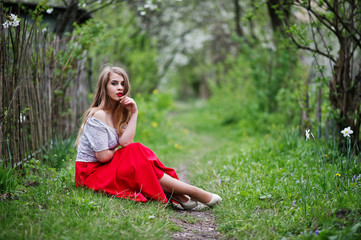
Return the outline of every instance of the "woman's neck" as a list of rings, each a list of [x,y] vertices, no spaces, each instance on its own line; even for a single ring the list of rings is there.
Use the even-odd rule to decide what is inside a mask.
[[[111,113],[112,114],[114,114],[118,106],[119,102],[115,101],[111,101],[109,105],[105,107],[104,111],[105,110]]]

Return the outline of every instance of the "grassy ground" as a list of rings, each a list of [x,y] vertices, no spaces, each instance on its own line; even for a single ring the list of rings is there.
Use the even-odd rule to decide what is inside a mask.
[[[361,159],[348,159],[339,153],[334,146],[310,140],[306,142],[295,130],[281,130],[268,134],[262,134],[255,132],[253,136],[248,136],[243,129],[238,129],[237,125],[229,126],[216,125],[217,120],[205,121],[197,121],[197,119],[215,119],[206,108],[184,114],[177,119],[197,135],[203,135],[207,132],[209,138],[217,139],[213,146],[215,150],[208,153],[192,164],[192,181],[196,184],[220,194],[224,200],[222,205],[214,209],[219,224],[219,228],[228,238],[247,239],[289,239],[298,238],[311,239],[315,238],[326,239],[361,239],[361,172],[360,165],[354,165],[353,160],[359,163]]]
[[[64,166],[58,170],[41,165],[39,161],[32,160],[30,164],[25,166],[26,175],[19,178],[19,186],[14,195],[10,195],[12,200],[0,200],[0,239],[145,239],[169,239],[172,232],[182,230],[170,220],[176,218],[191,222],[195,220],[190,217],[186,217],[176,212],[169,206],[155,202],[150,202],[143,204],[98,194],[86,189],[79,189],[74,187],[74,169],[75,151],[71,150],[62,164],[57,164],[51,160],[52,165]],[[157,141],[151,138],[143,143],[152,149],[165,164],[175,168],[188,159],[197,159],[209,149],[207,148],[202,149],[195,147],[190,152],[187,146],[190,146],[188,139],[193,139],[193,134],[172,120],[164,122],[163,126],[153,126],[151,132],[160,131]],[[64,156],[64,149],[58,147],[56,151],[47,155],[47,159],[51,159],[55,154],[57,159],[60,155]],[[142,133],[136,140],[142,141]],[[198,156],[192,155],[197,150]]]
[[[344,159],[339,157],[337,151],[324,147],[321,156],[317,156],[317,148],[313,142],[306,142],[293,131],[284,131],[273,134],[262,134],[255,132],[251,137],[235,126],[220,126],[218,117],[213,115],[203,105],[193,105],[191,109],[184,105],[178,105],[176,113],[171,114],[170,119],[165,125],[157,127],[164,139],[143,142],[152,149],[167,166],[176,167],[183,161],[190,161],[191,181],[197,185],[221,195],[224,200],[221,206],[217,206],[214,210],[219,228],[227,238],[244,239],[276,239],[311,238],[356,239],[361,236],[361,179],[356,180],[354,176],[361,173],[359,167],[352,168],[347,176],[336,176]],[[181,216],[167,206],[154,202],[141,204],[109,197],[84,189],[76,189],[74,185],[74,160],[65,161],[64,167],[57,171],[41,166],[35,162],[27,169],[33,173],[21,178],[21,184],[16,193],[16,200],[0,200],[0,239],[92,239],[97,238],[142,239],[169,239],[172,231],[182,230],[171,222],[171,218]],[[188,222],[193,219],[183,219]]]

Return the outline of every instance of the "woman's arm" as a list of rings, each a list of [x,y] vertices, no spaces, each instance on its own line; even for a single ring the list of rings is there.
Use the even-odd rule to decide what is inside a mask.
[[[118,141],[121,146],[124,147],[132,143],[133,143],[134,138],[136,130],[136,126],[137,122],[138,111],[136,103],[132,98],[127,97],[125,101],[124,102],[125,108],[127,109],[131,112],[131,116],[128,123],[126,128],[121,136],[119,137]]]
[[[100,162],[105,163],[109,162],[113,157],[114,155],[114,151],[115,153],[116,149],[108,149],[98,152],[96,152],[96,157]]]

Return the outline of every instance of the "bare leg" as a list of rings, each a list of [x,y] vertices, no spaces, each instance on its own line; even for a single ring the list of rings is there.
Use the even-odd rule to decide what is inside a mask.
[[[183,182],[177,179],[173,178],[167,174],[164,174],[162,178],[159,181],[160,184],[162,188],[165,192],[172,193],[179,197],[181,201],[186,201],[189,199],[183,195],[187,195],[196,200],[203,203],[208,203],[212,198],[212,194],[204,190],[199,188]]]

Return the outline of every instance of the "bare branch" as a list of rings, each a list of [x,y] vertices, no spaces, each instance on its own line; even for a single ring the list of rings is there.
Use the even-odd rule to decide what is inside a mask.
[[[62,0],[63,3],[66,8],[69,4],[66,0]]]
[[[332,22],[324,16],[321,15],[316,12],[310,7],[306,9],[313,14],[325,27],[331,31],[336,35],[338,35],[336,31],[332,27]]]
[[[326,0],[323,1],[327,4],[327,5],[330,11],[333,12],[337,19],[342,25],[345,29],[351,36],[355,43],[361,48],[361,38],[358,39],[356,36],[356,35],[361,36],[361,33],[357,31],[352,24],[346,24],[342,18],[331,4]],[[351,26],[351,30],[350,28]]]
[[[91,10],[88,12],[87,13],[87,14],[91,14],[100,10],[112,4],[112,2],[110,2],[105,4],[104,4],[100,6],[97,8],[95,8]]]
[[[349,61],[350,58],[353,57],[356,50],[358,46],[359,45],[355,44],[354,45],[351,51],[350,50],[350,55],[348,59],[347,57],[347,61]]]
[[[319,26],[318,28],[316,24],[316,29],[324,45],[328,55],[331,56],[332,56],[329,50],[322,33],[320,31]],[[313,28],[314,27],[311,27],[312,35],[313,38],[315,43],[316,48],[318,51],[318,47],[315,39],[315,34]],[[310,20],[314,22],[312,23],[315,23],[315,21],[309,12],[308,11],[310,19]],[[330,67],[332,66],[331,59],[332,58],[329,58],[330,62]],[[317,64],[318,66],[318,62],[316,59]],[[322,74],[323,76],[323,73]],[[324,79],[324,76],[323,77]]]
[[[239,11],[241,11],[238,0],[234,0],[235,12],[235,18],[236,32],[238,36],[243,37],[244,35],[243,30],[240,24],[241,16],[241,12]]]
[[[312,9],[310,1],[308,1],[308,4],[306,6],[302,4],[298,1],[297,0],[294,4],[295,6],[306,9],[307,11],[312,13],[325,27],[331,31],[336,35],[337,35],[336,31],[331,27],[334,25],[327,17],[323,16]],[[299,4],[296,4],[297,3]]]
[[[332,60],[333,63],[337,62],[336,61],[333,57],[328,54],[323,52],[318,49],[314,49],[307,46],[302,45],[298,43],[292,34],[289,34],[290,37],[292,41],[297,47],[297,48],[302,49],[315,53],[319,54]]]

